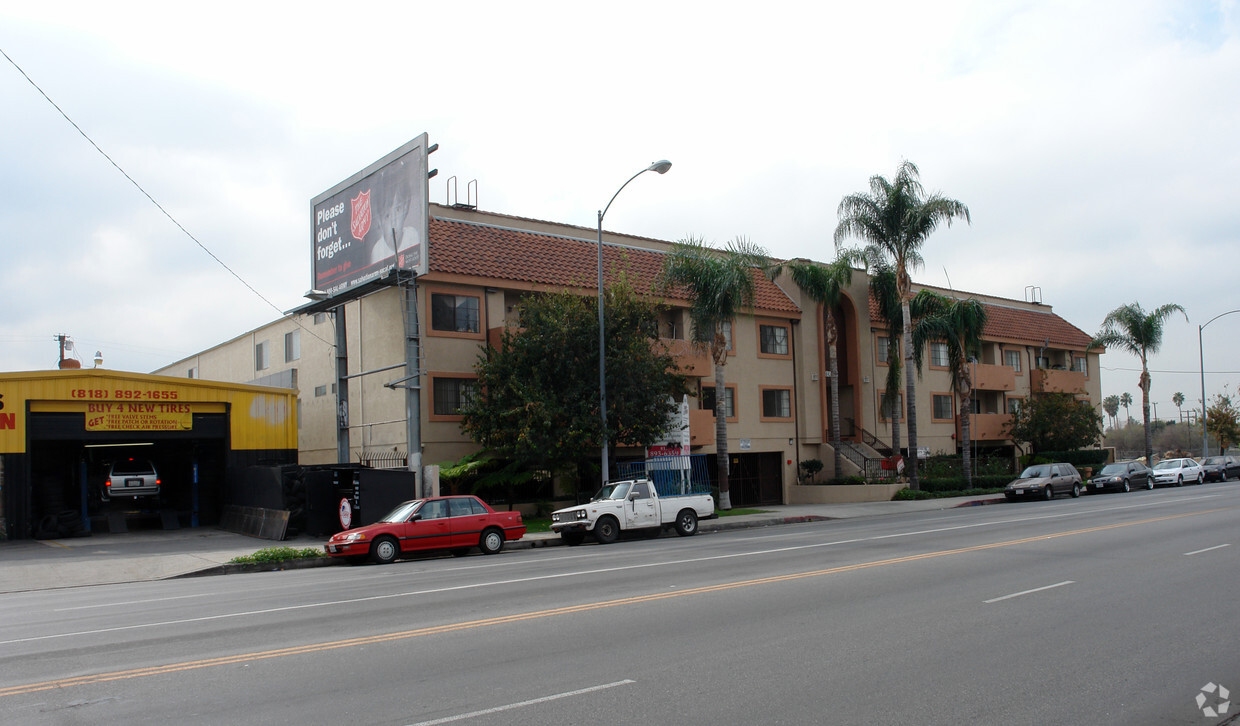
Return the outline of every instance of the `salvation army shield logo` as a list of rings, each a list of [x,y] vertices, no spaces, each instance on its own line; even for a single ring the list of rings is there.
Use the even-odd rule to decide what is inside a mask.
[[[351,199],[351,210],[352,214],[350,227],[352,236],[358,240],[363,240],[370,228],[372,217],[370,199],[371,189],[364,192],[360,192],[357,197]]]

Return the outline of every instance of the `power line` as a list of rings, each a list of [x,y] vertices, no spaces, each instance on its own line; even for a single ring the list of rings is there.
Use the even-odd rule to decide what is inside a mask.
[[[220,259],[187,229],[114,160],[57,104],[42,89],[1,47],[0,53],[77,132],[166,217],[204,252],[261,300],[278,312],[281,318],[290,317],[306,332],[330,346],[334,344],[320,337],[294,317],[285,313]]]

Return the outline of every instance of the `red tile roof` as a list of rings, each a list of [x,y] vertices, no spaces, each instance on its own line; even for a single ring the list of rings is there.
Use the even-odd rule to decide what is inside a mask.
[[[432,216],[429,222],[429,273],[522,283],[535,287],[597,289],[597,242]],[[667,254],[663,251],[616,245],[604,242],[604,269],[609,276],[623,271],[638,290],[653,291]],[[799,307],[760,271],[755,270],[755,309],[766,312],[777,312],[799,317]],[[668,296],[683,301],[687,298],[684,293],[673,290]]]
[[[985,302],[981,301],[986,309],[987,321],[982,337],[987,340],[1007,340],[1024,343],[1042,345],[1047,341],[1056,347],[1083,351],[1091,341],[1092,337],[1056,314],[1048,307],[1044,309],[1028,309]],[[881,318],[876,299],[870,294],[868,305],[871,320],[881,325]]]

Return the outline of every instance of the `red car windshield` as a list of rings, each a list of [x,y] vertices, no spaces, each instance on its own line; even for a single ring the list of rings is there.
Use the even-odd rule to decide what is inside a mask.
[[[379,520],[380,522],[389,523],[398,523],[407,521],[421,506],[425,500],[413,500],[401,504]]]

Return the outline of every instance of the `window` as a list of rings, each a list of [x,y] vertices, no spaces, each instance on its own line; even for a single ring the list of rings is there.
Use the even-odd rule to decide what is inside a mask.
[[[638,482],[635,483],[632,491],[635,495],[637,499],[651,499],[650,487],[647,482]]]
[[[285,362],[292,362],[300,359],[300,330],[295,330],[285,334]]]
[[[949,367],[948,346],[945,342],[930,342],[930,366],[937,367],[945,368]]]
[[[466,516],[470,516],[480,514],[486,514],[486,510],[477,500],[472,497],[458,497],[446,500],[449,504],[449,516],[453,517]]]
[[[196,379],[198,376],[198,371],[197,367],[190,367],[187,372],[187,377],[191,379]]]
[[[1004,361],[1004,365],[1010,367],[1017,373],[1021,372],[1021,362],[1020,351],[1016,350],[1004,350],[1003,353]]]
[[[327,385],[321,385],[314,388],[314,397],[321,397],[327,394]]]
[[[725,397],[724,406],[725,418],[730,421],[736,421],[735,396],[735,386],[725,386]],[[700,407],[705,410],[716,411],[716,405],[715,388],[711,387],[703,386],[701,390],[700,403]]]
[[[267,341],[255,344],[255,369],[260,371],[265,370],[270,367],[269,347]]]
[[[876,362],[880,364],[885,365],[889,363],[889,356],[891,351],[890,340],[889,336],[878,336],[876,342]]]
[[[1073,356],[1073,370],[1081,372],[1088,376],[1088,366],[1086,357],[1082,356]]]
[[[761,390],[762,402],[762,419],[788,419],[792,418],[791,405],[791,390],[786,388],[765,388]]]
[[[448,500],[441,499],[427,501],[419,508],[418,512],[421,520],[440,519],[448,518]]]
[[[784,356],[789,356],[789,342],[790,328],[785,325],[776,325],[760,324],[759,328],[760,340],[760,352],[765,355]]]
[[[315,313],[313,316],[313,324],[318,325],[326,322],[327,318],[327,313]]]
[[[898,412],[899,415],[895,417],[895,420],[904,420],[904,415],[903,394],[899,393],[895,394],[895,398],[894,405],[890,406],[884,405],[885,391],[878,391],[879,398],[880,420],[885,421],[889,421],[893,420],[892,412]]]
[[[951,395],[939,394],[933,394],[932,403],[933,408],[932,417],[937,420],[951,420],[953,417],[953,403]]]
[[[431,294],[431,328],[436,331],[476,334],[480,332],[479,316],[480,304],[480,297],[472,296],[441,294]]]
[[[433,415],[453,417],[460,415],[460,409],[472,399],[476,388],[476,380],[472,378],[459,378],[434,376],[433,381]]]

